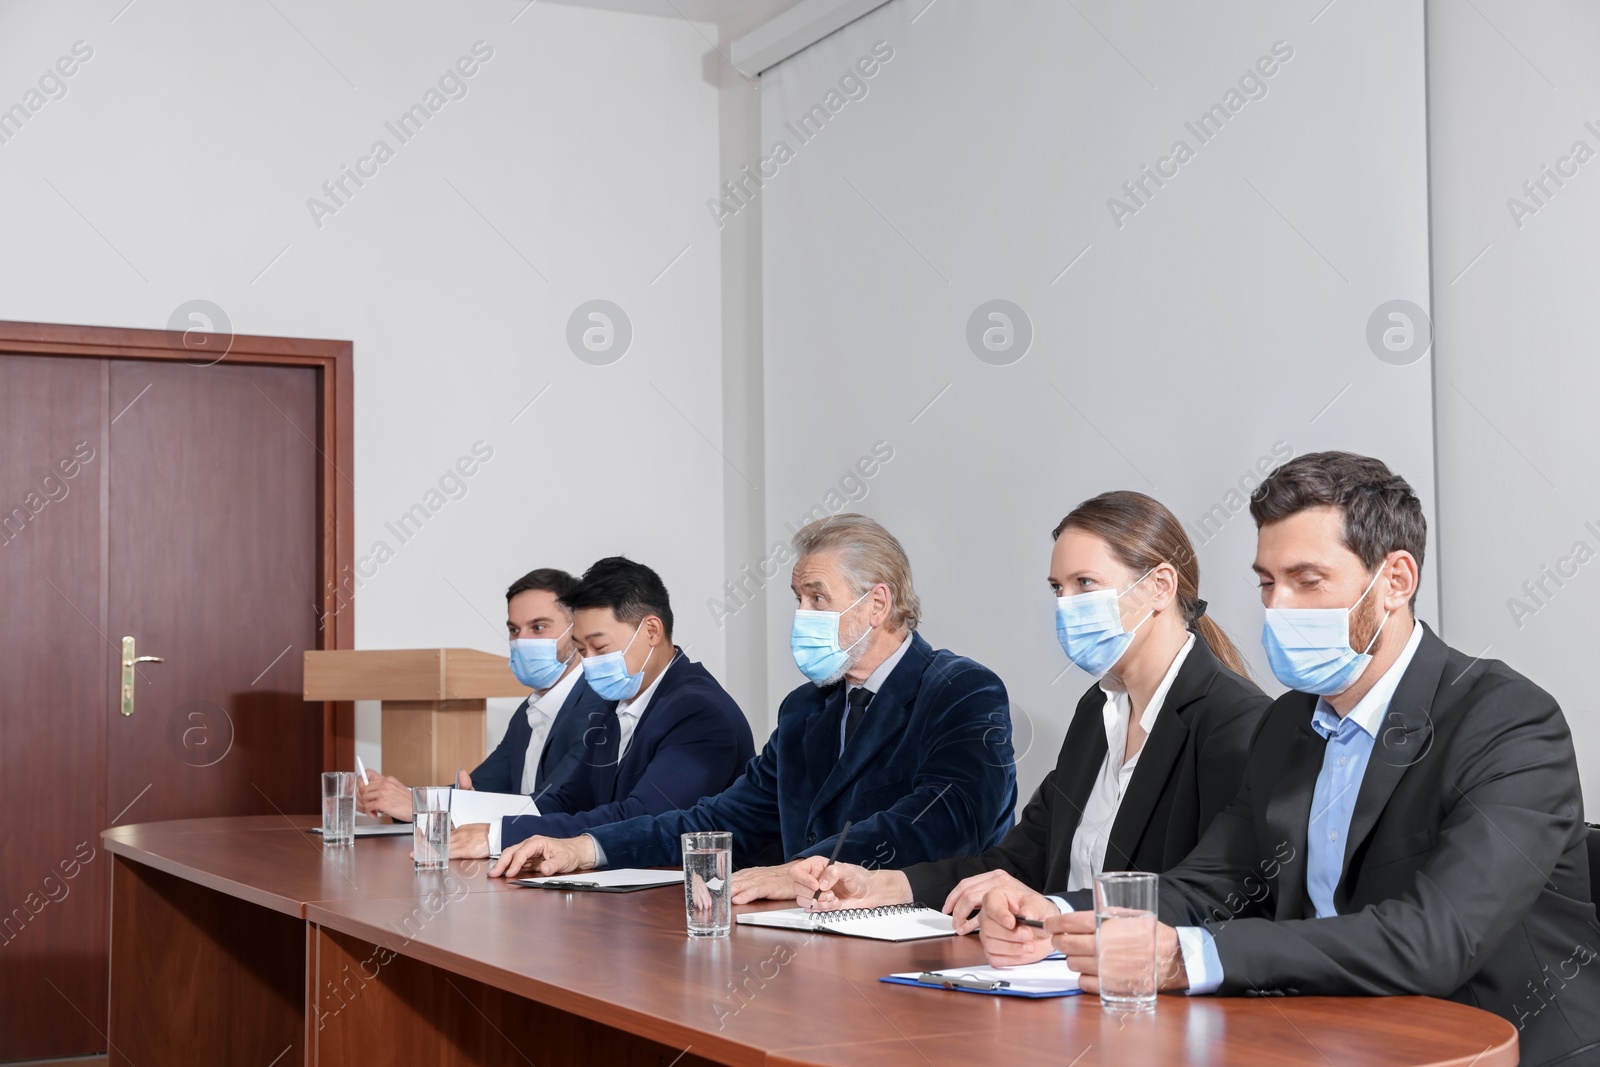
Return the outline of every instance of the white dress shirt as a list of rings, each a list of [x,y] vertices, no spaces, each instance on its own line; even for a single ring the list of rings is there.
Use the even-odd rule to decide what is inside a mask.
[[[1085,806],[1071,846],[1068,891],[1092,887],[1094,876],[1103,869],[1110,833],[1122,800],[1138,762],[1140,752],[1123,762],[1131,716],[1130,698],[1126,690],[1110,690],[1101,685],[1106,698],[1102,713],[1108,748]],[[1141,714],[1139,724],[1148,739],[1170,689],[1197,638],[1190,634]]]
[[[525,711],[532,732],[525,754],[525,760],[519,791],[530,796],[534,793],[538,764],[547,745],[550,726],[582,674],[581,663],[570,668],[557,683],[541,695],[530,695]],[[502,850],[501,844],[503,820],[497,819],[489,822],[488,843],[491,856],[498,856]]]
[[[520,789],[522,793],[531,795],[534,791],[538,765],[548,739],[549,729],[555,717],[568,698],[582,673],[581,666],[575,664],[556,684],[542,694],[532,695],[528,701],[525,713],[532,733],[526,751]]]
[[[855,689],[864,687],[875,696],[904,655],[911,642],[911,635],[909,630],[901,643],[867,678],[861,685],[846,684],[846,710],[840,725],[840,752],[842,753],[845,742],[845,734],[848,717],[848,698]],[[862,709],[863,720],[866,714],[866,709]]]
[[[616,709],[619,725],[619,744],[617,759],[619,764],[627,752],[634,732],[653,695],[679,657],[674,647],[672,659],[648,687],[629,700],[618,702]]]

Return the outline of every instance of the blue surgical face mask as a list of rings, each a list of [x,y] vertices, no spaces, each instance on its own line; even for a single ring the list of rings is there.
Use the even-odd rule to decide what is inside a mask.
[[[642,623],[623,650],[584,658],[582,662],[585,678],[590,687],[604,700],[630,700],[638,693],[653,649],[637,674],[629,674],[625,661],[625,655],[642,628]]]
[[[842,615],[861,603],[869,593],[870,589],[842,612],[803,610],[796,610],[791,633],[791,651],[798,668],[809,680],[820,686],[836,681],[852,664],[851,652],[873,631],[870,625],[848,648],[840,648],[839,629]]]
[[[1350,687],[1371,661],[1370,651],[1389,616],[1387,612],[1366,649],[1358,653],[1351,646],[1349,638],[1349,617],[1376,583],[1380,570],[1350,609],[1328,608],[1266,609],[1262,640],[1273,675],[1288,688],[1325,697],[1337,695]]]
[[[560,680],[571,661],[571,657],[564,661],[559,658],[558,650],[559,638],[518,638],[511,641],[510,662],[511,670],[521,683],[536,690],[547,690]],[[572,629],[571,625],[561,636],[565,636]]]
[[[1152,573],[1152,569],[1121,593],[1113,589],[1100,589],[1057,598],[1056,627],[1058,640],[1070,660],[1081,669],[1097,679],[1104,675],[1125,653],[1138,629],[1153,615],[1153,609],[1130,631],[1125,631],[1121,619],[1119,600]]]

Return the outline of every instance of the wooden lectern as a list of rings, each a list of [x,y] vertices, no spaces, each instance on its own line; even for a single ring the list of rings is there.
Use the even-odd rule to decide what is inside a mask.
[[[311,650],[304,652],[304,699],[308,701],[380,700],[382,704],[382,771],[410,785],[451,784],[457,768],[474,769],[485,756],[486,697],[527,697],[531,691],[512,675],[506,657],[466,648],[407,650]]]

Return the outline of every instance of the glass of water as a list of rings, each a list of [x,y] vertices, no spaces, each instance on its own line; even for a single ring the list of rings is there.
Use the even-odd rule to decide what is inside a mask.
[[[448,870],[451,788],[446,786],[432,787],[412,787],[410,791],[413,810],[413,855],[415,872]]]
[[[355,791],[355,773],[339,771],[322,773],[322,836],[326,845],[335,846],[352,845],[354,838]]]
[[[1106,872],[1095,876],[1096,947],[1102,1008],[1115,1012],[1140,1012],[1155,1010],[1157,985],[1157,874],[1141,872]]]
[[[693,937],[728,937],[731,924],[731,831],[683,833],[682,844],[688,936]]]

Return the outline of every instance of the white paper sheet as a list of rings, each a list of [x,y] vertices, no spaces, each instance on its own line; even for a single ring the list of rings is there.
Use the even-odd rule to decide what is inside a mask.
[[[504,817],[539,814],[537,806],[530,797],[520,794],[507,794],[458,789],[453,789],[451,796],[451,819],[454,827],[477,823],[490,823]]]

